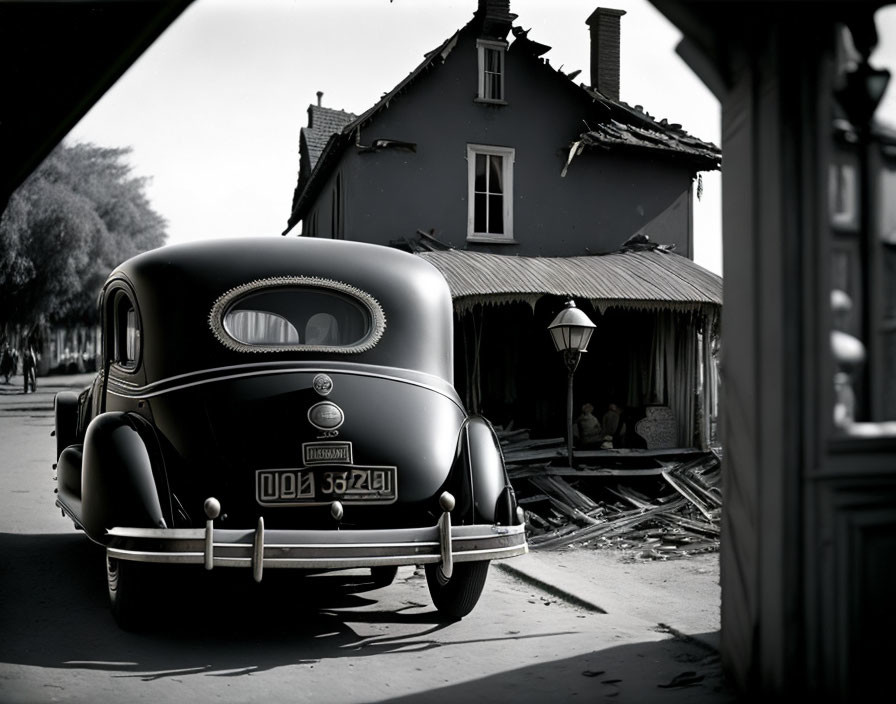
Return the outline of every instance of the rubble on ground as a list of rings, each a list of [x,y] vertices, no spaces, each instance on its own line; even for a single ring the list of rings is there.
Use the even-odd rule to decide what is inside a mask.
[[[564,439],[531,439],[527,430],[499,430],[507,470],[520,504],[525,511],[528,541],[531,549],[556,548],[574,544],[585,547],[623,550],[635,559],[673,559],[699,553],[716,552],[719,548],[722,497],[720,488],[721,460],[720,450],[671,449],[659,450],[626,449],[574,450],[574,467],[569,467]]]

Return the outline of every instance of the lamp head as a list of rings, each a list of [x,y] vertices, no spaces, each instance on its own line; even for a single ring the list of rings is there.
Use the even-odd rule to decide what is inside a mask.
[[[566,303],[564,307],[557,315],[548,327],[557,351],[564,352],[568,350],[582,352],[586,351],[592,334],[596,326],[583,311],[577,308],[574,301],[570,299]]]

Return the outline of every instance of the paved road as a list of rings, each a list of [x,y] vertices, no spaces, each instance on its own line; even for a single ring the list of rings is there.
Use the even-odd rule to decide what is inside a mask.
[[[0,386],[0,478],[0,633],[0,702],[151,702],[183,700],[194,702],[368,702],[403,701],[562,702],[609,698],[619,702],[717,703],[734,701],[722,687],[718,656],[698,639],[674,636],[676,619],[660,617],[648,607],[660,590],[672,595],[671,585],[649,585],[631,566],[591,561],[589,569],[608,568],[602,592],[591,588],[597,580],[575,582],[595,553],[532,554],[519,559],[520,568],[510,572],[494,566],[478,608],[459,624],[438,624],[420,571],[404,567],[393,586],[375,591],[361,578],[321,578],[303,585],[287,577],[258,584],[223,571],[170,581],[160,598],[167,607],[164,618],[142,635],[118,631],[107,609],[101,550],[87,542],[53,506],[52,394],[65,383],[80,384],[80,379],[41,379],[37,394],[22,395],[19,386]],[[664,615],[674,618],[683,601],[666,603]],[[664,687],[684,675],[695,682],[689,687]],[[585,596],[575,604],[567,597],[578,589]],[[546,580],[542,588],[531,581],[540,574]],[[701,616],[711,629],[715,620]],[[594,610],[603,602],[607,614]]]

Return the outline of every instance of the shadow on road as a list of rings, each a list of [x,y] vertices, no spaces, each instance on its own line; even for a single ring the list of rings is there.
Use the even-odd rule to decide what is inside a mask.
[[[432,649],[448,643],[433,635],[452,624],[440,623],[436,610],[426,603],[411,603],[397,609],[363,610],[378,603],[375,585],[366,577],[316,575],[304,578],[285,572],[268,573],[261,584],[254,583],[245,570],[214,570],[169,567],[160,597],[163,606],[151,626],[136,634],[119,630],[108,609],[103,550],[77,533],[41,535],[0,534],[0,624],[5,637],[0,640],[0,662],[55,668],[98,669],[149,680],[191,673],[202,673],[229,676],[349,655],[353,657]],[[420,630],[403,629],[403,635],[360,636],[349,624],[417,625]]]
[[[533,647],[544,647],[544,639],[569,632],[501,632],[490,638],[454,638],[470,630],[440,623],[430,603],[379,604],[387,590],[378,592],[369,580],[318,576],[302,579],[287,573],[269,574],[259,586],[242,570],[193,571],[187,578],[174,577],[167,581],[163,609],[153,628],[136,634],[122,631],[114,623],[107,604],[103,550],[78,533],[34,535],[0,534],[0,630],[0,663],[64,670],[93,670],[107,673],[110,677],[149,682],[199,675],[217,678],[237,678],[292,666],[311,666],[327,659],[404,654],[483,642],[501,649],[503,642],[533,639]],[[706,704],[734,702],[723,686],[718,656],[695,644],[669,638],[593,650],[574,657],[523,666],[489,677],[465,681],[463,671],[457,671],[457,683],[437,685],[426,693],[426,702],[487,701],[541,701],[548,687],[554,701],[565,701],[583,692],[602,697],[620,696],[619,701]],[[419,701],[419,695],[396,698],[394,702]],[[356,701],[366,701],[362,685]]]

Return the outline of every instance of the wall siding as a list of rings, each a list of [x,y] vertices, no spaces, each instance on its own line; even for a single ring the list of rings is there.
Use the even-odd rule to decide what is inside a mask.
[[[418,228],[455,247],[467,247],[467,176],[466,145],[470,143],[514,148],[514,244],[469,244],[469,249],[530,256],[564,256],[616,250],[631,235],[642,229],[664,244],[675,244],[678,253],[691,257],[691,176],[688,169],[658,157],[591,150],[574,159],[565,177],[561,176],[570,145],[581,131],[590,103],[578,87],[558,85],[557,77],[535,59],[509,51],[506,58],[506,107],[475,103],[477,72],[475,36],[463,36],[442,65],[415,81],[362,129],[357,139],[361,145],[371,145],[377,138],[416,143],[416,152],[393,149],[366,152],[349,146],[340,163],[345,189],[345,231],[348,239],[384,244],[404,238],[415,238]],[[332,182],[319,193],[320,223],[330,222],[325,213]]]

